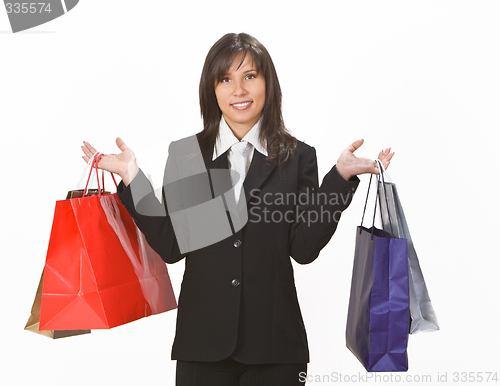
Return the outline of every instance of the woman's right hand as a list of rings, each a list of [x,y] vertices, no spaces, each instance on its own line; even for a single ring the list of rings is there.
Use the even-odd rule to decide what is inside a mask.
[[[118,174],[122,179],[123,183],[127,186],[139,172],[139,169],[137,165],[135,156],[133,152],[125,143],[119,136],[116,140],[116,144],[122,153],[105,155],[101,158],[98,164],[98,168],[109,172]],[[87,164],[96,152],[96,149],[91,146],[88,142],[84,141],[82,148],[85,155],[82,158]]]

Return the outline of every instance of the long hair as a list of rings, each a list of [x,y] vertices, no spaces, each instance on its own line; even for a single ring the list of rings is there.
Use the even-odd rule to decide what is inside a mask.
[[[219,126],[222,114],[218,104],[215,92],[215,85],[220,82],[227,72],[236,56],[242,53],[241,66],[247,54],[251,55],[253,61],[259,74],[263,74],[265,80],[266,92],[265,104],[262,113],[259,139],[262,144],[266,143],[268,154],[267,161],[276,160],[280,166],[287,162],[293,155],[297,146],[297,140],[290,133],[285,126],[282,115],[282,94],[274,64],[266,48],[256,38],[244,33],[237,34],[231,33],[225,35],[212,46],[206,58],[201,77],[199,89],[201,114],[203,119],[204,129],[202,133],[200,146],[202,151],[209,149],[216,141],[219,131]]]

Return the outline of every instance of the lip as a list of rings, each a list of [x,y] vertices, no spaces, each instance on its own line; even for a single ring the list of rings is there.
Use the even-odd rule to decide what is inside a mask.
[[[231,104],[231,107],[239,111],[248,109],[252,105],[253,101],[242,101],[244,102],[239,102]]]

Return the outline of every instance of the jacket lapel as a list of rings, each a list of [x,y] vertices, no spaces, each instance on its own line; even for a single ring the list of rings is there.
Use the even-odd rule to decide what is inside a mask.
[[[267,157],[258,151],[254,149],[253,158],[243,184],[247,205],[251,196],[252,190],[258,190],[276,166],[276,162],[274,161],[271,163],[266,163],[265,161]],[[254,196],[259,194],[258,192],[254,192]]]
[[[229,169],[228,157],[228,153],[226,150],[226,152],[222,154],[214,160],[212,160],[213,153],[214,149],[214,145],[212,145],[209,149],[202,154],[206,166],[208,170],[211,169]]]
[[[222,154],[214,160],[212,160],[214,146],[212,145],[208,150],[202,153],[206,168],[209,173],[213,197],[217,197],[232,189],[232,183],[230,173],[229,174],[228,151]],[[230,195],[228,199],[232,199]],[[228,208],[226,205],[226,211]]]

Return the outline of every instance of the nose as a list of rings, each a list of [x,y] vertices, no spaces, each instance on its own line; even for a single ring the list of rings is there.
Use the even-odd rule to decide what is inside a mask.
[[[234,84],[233,95],[236,96],[241,96],[246,94],[247,93],[242,80],[237,80],[232,84]]]

